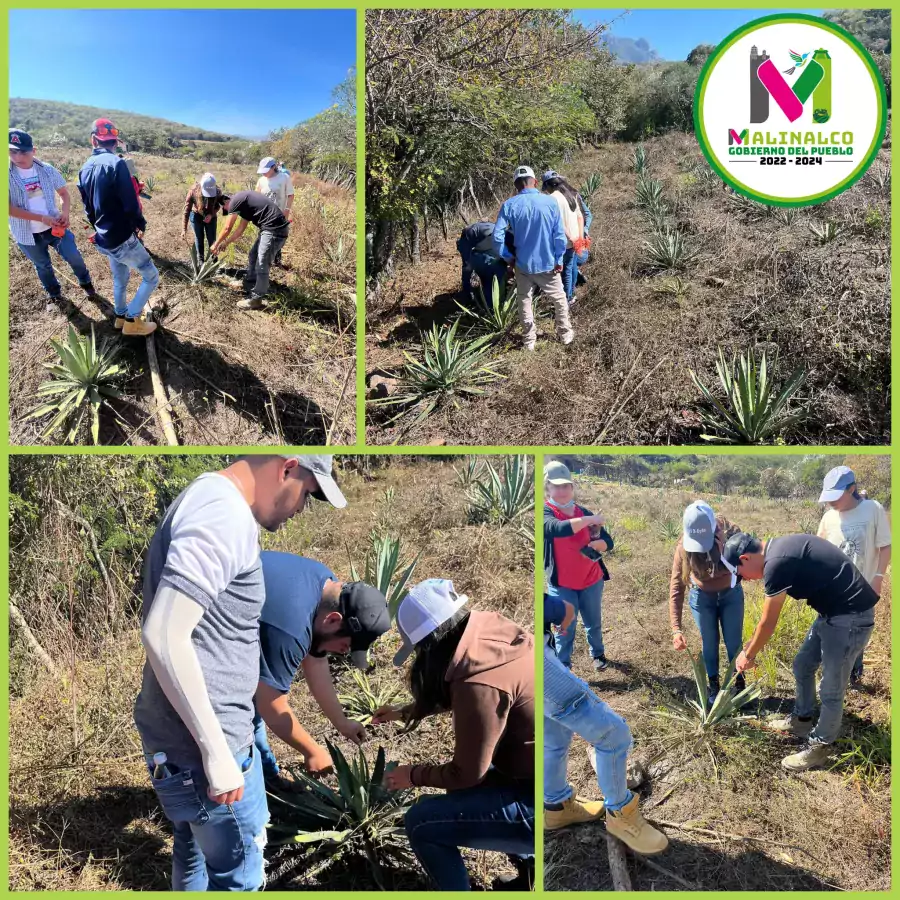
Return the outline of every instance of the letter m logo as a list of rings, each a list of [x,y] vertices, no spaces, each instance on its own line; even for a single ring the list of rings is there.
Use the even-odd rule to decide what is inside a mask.
[[[733,129],[729,129],[729,145],[737,144],[740,145],[746,141],[749,135],[749,129],[745,129],[739,134]]]

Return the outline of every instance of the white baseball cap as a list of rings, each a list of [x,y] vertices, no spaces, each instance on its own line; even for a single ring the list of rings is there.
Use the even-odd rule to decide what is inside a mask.
[[[269,171],[272,167],[276,165],[276,159],[273,157],[266,157],[261,160],[256,174],[264,174]]]
[[[708,504],[702,501],[695,501],[686,508],[683,517],[683,536],[682,540],[684,549],[689,552],[703,552],[707,553],[712,549],[715,539],[716,521],[714,512]]]
[[[282,454],[283,459],[296,459],[300,466],[310,471],[314,476],[319,486],[321,495],[316,498],[327,500],[334,508],[344,508],[348,504],[333,476],[333,455],[294,455]]]
[[[210,198],[216,196],[216,191],[217,183],[213,173],[207,172],[202,177],[200,181],[201,192],[202,196]]]
[[[514,180],[517,180],[521,178],[535,178],[535,174],[532,168],[522,165],[515,170],[514,176]]]
[[[394,657],[393,662],[395,666],[402,666],[414,650],[416,645],[447,621],[468,602],[467,596],[456,594],[452,581],[436,578],[431,578],[416,584],[406,595],[401,602],[397,613],[397,626],[403,640],[403,645]]]

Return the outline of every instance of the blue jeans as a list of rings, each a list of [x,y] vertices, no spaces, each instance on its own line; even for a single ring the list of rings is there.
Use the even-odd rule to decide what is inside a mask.
[[[203,216],[199,215],[193,210],[190,214],[190,221],[193,229],[196,249],[200,260],[203,261],[205,257],[204,238],[210,248],[216,241],[217,226],[216,217],[212,216],[209,222],[204,222]]]
[[[261,763],[264,777],[267,777],[278,774],[280,770],[277,760],[269,744],[266,725],[258,711],[257,710],[254,720],[254,744],[259,756]]]
[[[414,804],[406,814],[405,827],[410,845],[420,863],[441,891],[470,891],[469,878],[459,848],[483,849],[525,856],[534,854],[534,795],[533,784],[520,786],[479,786],[438,795],[427,795]]]
[[[744,608],[744,594],[741,585],[719,592],[705,592],[694,586],[689,592],[689,605],[701,636],[703,658],[708,678],[719,678],[719,650],[720,632],[727,651],[729,663],[735,658],[742,648],[742,635]]]
[[[552,585],[548,589],[548,594],[570,603],[574,606],[576,614],[568,630],[559,632],[556,638],[556,646],[559,659],[566,667],[570,667],[578,616],[580,612],[592,658],[596,659],[605,655],[602,633],[602,597],[605,581],[602,579],[594,584],[579,591],[573,589]]]
[[[150,296],[159,283],[159,274],[146,249],[136,236],[132,235],[126,242],[110,250],[97,246],[98,250],[109,259],[114,287],[114,305],[116,316],[135,318],[140,315]],[[142,281],[131,303],[127,303],[127,288],[132,268],[142,276]]]
[[[867,644],[874,629],[874,608],[863,612],[826,617],[820,615],[812,624],[793,662],[793,670],[796,682],[795,716],[807,718],[813,715],[815,703],[815,675],[821,665],[822,674],[819,686],[820,702],[819,720],[809,738],[811,743],[831,744],[836,740],[840,731],[845,693],[854,663]]]
[[[574,295],[577,276],[577,266],[574,248],[569,247],[565,252],[562,265],[563,265],[562,280],[564,289],[567,299],[571,302]]]
[[[572,737],[577,734],[593,746],[597,781],[608,809],[619,810],[633,798],[626,784],[627,756],[632,744],[631,733],[625,721],[594,693],[589,686],[563,665],[549,646],[544,647],[544,801],[546,805],[559,804],[572,797],[575,792],[567,780],[567,760]]]
[[[42,286],[49,296],[58,298],[61,294],[61,286],[55,274],[49,251],[52,246],[70,266],[82,288],[90,288],[92,284],[91,277],[83,258],[77,247],[72,231],[67,229],[62,237],[52,236],[52,228],[45,231],[34,234],[34,245],[17,244],[23,253],[27,256],[34,266]]]
[[[248,268],[243,280],[243,287],[250,295],[250,299],[260,299],[267,294],[270,286],[269,273],[270,268],[287,239],[289,232],[288,226],[284,226],[276,231],[264,230],[260,231],[250,251],[248,259]]]
[[[173,775],[161,780],[152,778],[153,767],[152,754],[145,752],[152,783],[164,813],[174,826],[172,889],[178,891],[257,891],[264,885],[264,850],[266,843],[266,827],[269,817],[262,771],[257,755],[252,747],[237,753],[235,758],[244,772],[244,794],[239,802],[226,806],[215,803],[207,795],[208,782],[201,766],[183,767],[171,759],[167,764]]]

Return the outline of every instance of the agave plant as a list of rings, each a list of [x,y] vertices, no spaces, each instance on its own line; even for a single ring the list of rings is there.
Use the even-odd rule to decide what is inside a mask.
[[[388,535],[380,536],[374,533],[365,557],[364,574],[360,576],[351,557],[350,572],[353,581],[364,581],[378,589],[387,598],[389,612],[392,618],[396,615],[396,610],[405,593],[406,588],[421,554],[421,550],[409,565],[401,571],[403,564],[401,550],[401,540]]]
[[[788,226],[793,225],[799,217],[800,213],[798,209],[791,207],[774,207],[773,212],[774,217],[781,225]]]
[[[157,183],[157,179],[152,175],[148,175],[144,180],[144,189],[148,194],[152,194],[154,191]]]
[[[342,234],[335,243],[326,245],[325,250],[328,261],[336,268],[341,268],[346,264],[349,254],[345,246]]]
[[[889,166],[882,166],[873,166],[870,170],[870,177],[873,183],[882,191],[887,194],[890,194],[891,186],[891,170]]]
[[[756,201],[742,194],[732,191],[727,194],[730,203],[739,210],[747,213],[751,216],[764,216],[770,214],[771,208],[769,205]]]
[[[639,144],[633,152],[631,165],[633,171],[639,175],[647,173],[650,167],[648,158],[643,144]]]
[[[591,173],[587,178],[580,190],[581,195],[586,201],[590,201],[599,191],[602,185],[602,173]]]
[[[711,409],[700,411],[702,424],[714,433],[700,435],[703,440],[753,444],[761,443],[786,428],[802,421],[806,415],[805,411],[787,412],[788,403],[805,382],[807,375],[800,367],[792,374],[779,393],[775,391],[770,373],[777,365],[777,355],[771,366],[764,350],[757,364],[753,351],[745,355],[741,352],[739,360],[733,356],[730,364],[720,346],[716,368],[719,381],[725,395],[724,400],[718,400],[703,383],[694,371],[690,370],[691,378]]]
[[[483,460],[477,456],[469,456],[464,458],[463,466],[456,470],[458,479],[461,485],[464,489],[468,489],[480,476],[483,464]]]
[[[300,792],[270,791],[269,796],[275,801],[270,808],[274,821],[267,826],[269,844],[276,846],[299,844],[317,845],[315,852],[332,860],[346,852],[360,851],[365,854],[376,882],[381,889],[385,889],[383,862],[391,860],[403,866],[412,865],[413,858],[405,843],[403,819],[411,803],[412,791],[389,792],[382,783],[387,768],[384,748],[379,748],[374,766],[370,767],[362,749],[350,763],[338,747],[326,741],[326,745],[333,761],[337,790],[299,770],[286,768]]]
[[[423,421],[441,404],[449,401],[458,407],[458,398],[484,394],[483,386],[504,377],[489,360],[488,356],[493,337],[488,335],[468,342],[457,336],[459,319],[450,326],[439,327],[436,322],[423,338],[421,356],[417,358],[405,351],[406,363],[398,378],[399,388],[397,395],[370,401],[373,405],[391,405],[404,406],[403,410],[389,421],[393,422],[416,411],[418,415],[413,424]]]
[[[707,188],[715,186],[720,183],[720,179],[717,173],[708,165],[702,162],[697,162],[690,170],[691,173],[703,187]]]
[[[348,717],[364,725],[370,724],[376,711],[384,706],[393,704],[404,695],[404,691],[396,684],[390,685],[385,684],[374,686],[366,674],[354,667],[349,670],[354,686],[351,691],[338,694],[338,698],[345,713]]]
[[[201,262],[195,242],[190,244],[190,267],[183,267],[178,271],[193,285],[200,285],[208,283],[215,277],[219,264],[218,258],[211,255]]]
[[[646,208],[661,207],[663,203],[662,183],[658,180],[641,176],[637,182],[637,201],[640,206]]]
[[[529,471],[527,456],[506,456],[503,461],[502,471],[486,460],[483,480],[474,481],[467,494],[470,521],[478,522],[488,521],[503,525],[514,523],[533,509],[534,499],[534,473]]]
[[[669,270],[680,269],[686,266],[697,254],[687,246],[683,232],[679,228],[667,225],[662,228],[653,232],[649,240],[644,242],[645,254],[650,265],[656,268]]]
[[[53,414],[52,419],[42,434],[45,439],[62,427],[66,429],[66,442],[73,443],[83,423],[90,418],[93,443],[97,445],[99,438],[99,415],[101,407],[110,399],[125,396],[114,384],[125,369],[114,363],[119,349],[107,339],[103,339],[98,347],[92,324],[90,339],[79,336],[70,323],[67,342],[50,340],[59,362],[44,363],[44,367],[51,373],[52,379],[40,385],[36,395],[45,401],[25,416],[25,420],[41,418]]]
[[[826,244],[831,242],[844,233],[846,227],[842,224],[830,221],[821,224],[815,223],[809,223],[808,227],[810,231],[817,239],[820,244]]]
[[[66,181],[70,181],[69,180],[74,171],[74,165],[70,162],[67,161],[53,165]]]
[[[495,339],[502,339],[512,330],[518,321],[518,311],[517,290],[514,284],[508,287],[502,285],[495,276],[492,280],[491,301],[486,299],[482,285],[478,285],[474,295],[474,305],[465,305],[456,301],[462,312],[461,319],[470,324],[472,329],[490,336]]]
[[[758,683],[751,684],[737,693],[732,693],[736,677],[735,663],[732,661],[724,684],[710,705],[709,700],[709,681],[702,658],[688,651],[690,655],[697,694],[697,698],[687,698],[685,703],[673,697],[662,699],[660,703],[662,708],[654,711],[655,715],[679,721],[693,728],[699,733],[706,733],[724,724],[745,721],[754,717],[741,715],[742,708],[759,699],[763,687]]]
[[[653,287],[654,293],[670,296],[679,301],[686,297],[689,291],[689,285],[678,276],[674,276],[669,278],[665,278]]]
[[[669,541],[677,541],[682,532],[682,525],[675,519],[669,518],[665,518],[658,523],[657,528],[658,535],[663,539]]]

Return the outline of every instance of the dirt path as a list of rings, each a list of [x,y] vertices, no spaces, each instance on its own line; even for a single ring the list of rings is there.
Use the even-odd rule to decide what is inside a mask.
[[[156,339],[161,370],[181,444],[223,445],[353,443],[355,431],[355,315],[352,265],[340,270],[326,263],[324,248],[347,230],[352,231],[353,197],[345,191],[300,175],[294,176],[297,194],[295,222],[283,254],[288,267],[272,269],[275,296],[268,310],[255,312],[236,309],[241,295],[224,276],[203,287],[190,286],[179,273],[188,260],[188,247],[180,239],[181,216],[188,180],[197,174],[189,162],[135,155],[140,176],[156,178],[152,199],[143,201],[148,227],[145,243],[161,274],[160,286],[150,300],[160,326]],[[122,339],[112,328],[112,282],[107,260],[89,244],[75,183],[80,156],[69,150],[76,171],[70,178],[73,231],[101,299],[91,302],[78,287],[68,266],[54,254],[54,264],[66,298],[64,310],[48,312],[33,268],[10,240],[10,431],[13,444],[58,443],[59,438],[41,438],[45,422],[23,421],[23,416],[37,405],[33,395],[46,374],[42,364],[53,357],[49,338],[64,338],[70,322],[79,333],[118,341],[126,371],[126,398],[103,411],[100,443],[124,445],[164,444],[148,369],[144,339]],[[215,165],[214,172],[232,190],[245,186],[247,172],[237,166]],[[251,237],[224,261],[229,266],[245,265]]]
[[[564,171],[576,186],[596,171],[604,180],[593,202],[592,253],[583,271],[589,283],[578,291],[572,317],[577,339],[569,348],[560,347],[545,309],[536,353],[525,354],[517,334],[497,347],[495,357],[507,379],[486,388],[486,396],[445,408],[402,437],[402,444],[443,440],[449,445],[587,445],[599,443],[631,445],[699,443],[698,393],[689,376],[692,367],[710,387],[716,383],[715,365],[719,344],[730,354],[753,347],[780,352],[779,381],[801,362],[811,375],[798,400],[809,403],[810,418],[786,437],[787,442],[805,444],[880,444],[889,442],[890,346],[889,254],[890,199],[869,177],[835,200],[785,221],[729,199],[720,182],[700,180],[689,168],[702,160],[693,138],[674,133],[646,142],[653,177],[661,181],[673,223],[683,230],[696,258],[678,273],[653,273],[645,262],[644,242],[651,234],[635,203],[636,176],[631,165],[632,144],[613,144],[577,157]],[[403,351],[418,353],[420,332],[454,317],[460,275],[455,233],[445,242],[436,229],[421,265],[400,264],[395,275],[367,297],[367,373],[400,368]],[[400,427],[385,427],[382,411],[369,407],[367,440],[387,444],[401,439]],[[846,230],[832,243],[819,246],[809,228],[828,220],[840,221]],[[889,150],[877,166],[887,167]]]

